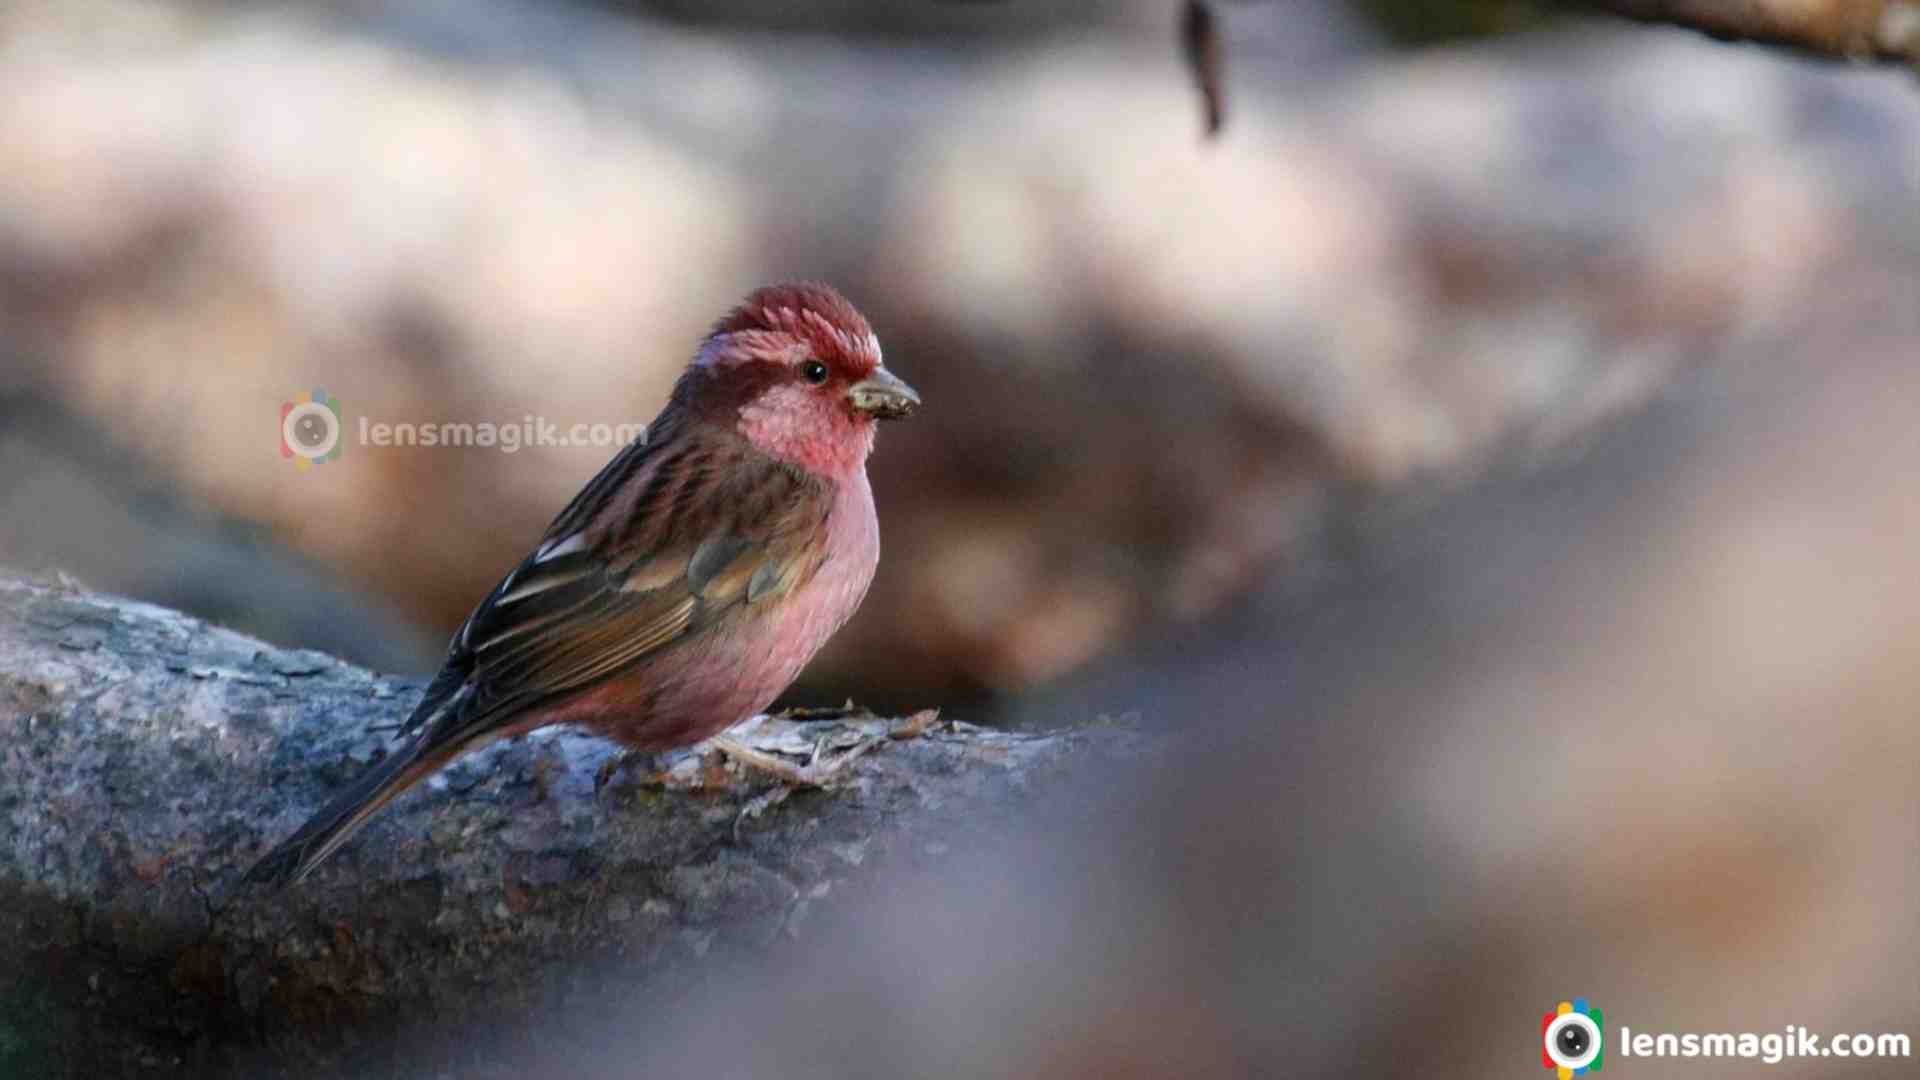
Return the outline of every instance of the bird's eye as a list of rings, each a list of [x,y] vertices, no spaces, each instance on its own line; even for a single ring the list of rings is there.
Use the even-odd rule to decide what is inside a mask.
[[[808,382],[818,385],[827,381],[829,374],[828,366],[816,359],[803,364],[801,368],[802,375]]]

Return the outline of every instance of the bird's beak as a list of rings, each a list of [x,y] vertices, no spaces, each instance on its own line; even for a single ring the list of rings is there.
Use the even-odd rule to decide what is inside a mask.
[[[849,391],[849,400],[855,409],[879,419],[897,419],[910,415],[921,401],[917,392],[902,380],[883,368],[876,368],[868,377],[853,385]]]

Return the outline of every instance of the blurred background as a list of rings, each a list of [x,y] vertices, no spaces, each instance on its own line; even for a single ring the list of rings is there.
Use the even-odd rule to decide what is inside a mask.
[[[1322,1072],[1444,1030],[1444,1002],[1528,1040],[1553,995],[1631,993],[1703,1025],[1846,1022],[1919,1034],[1907,905],[1914,886],[1911,702],[1914,363],[1920,356],[1920,87],[1912,75],[1519,1],[1218,4],[1211,8],[1225,126],[1209,138],[1175,2],[709,2],[11,0],[0,8],[0,564],[175,605],[282,643],[323,648],[386,671],[426,672],[448,634],[613,449],[363,446],[359,423],[646,422],[710,322],[761,282],[825,278],[859,304],[927,408],[883,433],[872,466],[887,552],[866,605],[790,696],[1044,726],[1120,711],[1226,740],[1240,761],[1207,800],[1173,780],[1131,808],[1157,893],[1106,911],[1105,930],[1020,923],[1036,939],[1066,933],[1058,993],[1103,975],[1138,990],[1143,970],[1072,964],[1137,931],[1171,955],[1280,939],[1259,970],[1200,965],[1147,994],[1106,998],[1061,1021],[1104,1033],[1167,1017],[1224,1058],[1173,1063],[1089,1036],[1023,1058],[1034,1075],[1234,1071],[1254,1060]],[[316,389],[338,399],[347,441],[338,460],[300,470],[280,455],[281,407]],[[988,868],[1008,917],[1093,903],[1080,886],[1024,876],[1039,856]],[[1461,1075],[1520,1075],[1526,1054],[1460,1034],[1433,1037]],[[931,1046],[950,1000],[929,990],[897,1017]],[[1553,982],[1568,919],[1599,987]],[[1183,863],[1171,820],[1226,840]],[[1319,1026],[1264,1028],[1252,1000]],[[1026,977],[981,960],[971,978],[998,985]],[[1462,988],[1512,977],[1515,1001]]]
[[[182,607],[280,642],[326,648],[387,671],[426,671],[449,633],[613,449],[365,446],[360,423],[645,423],[708,325],[758,283],[805,276],[834,281],[877,325],[890,359],[933,403],[916,422],[889,429],[872,464],[888,551],[870,600],[795,695],[903,707],[1043,686],[1153,631],[1204,618],[1268,573],[1311,574],[1373,500],[1445,491],[1493,460],[1566,445],[1731,342],[1768,334],[1843,264],[1888,266],[1919,244],[1913,88],[1895,71],[1851,69],[1668,29],[1553,17],[1521,3],[1217,6],[1228,126],[1211,141],[1177,35],[1181,6],[1162,2],[580,5],[487,1],[284,5],[146,0],[12,0],[0,20],[0,560]],[[347,438],[339,460],[303,472],[279,455],[281,405],[319,388],[337,399]],[[1487,40],[1447,36],[1519,27],[1530,32]]]

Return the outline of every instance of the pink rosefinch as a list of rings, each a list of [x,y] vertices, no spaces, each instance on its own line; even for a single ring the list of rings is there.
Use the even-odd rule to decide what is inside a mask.
[[[250,881],[299,882],[389,801],[458,756],[505,737],[560,723],[581,724],[638,751],[657,751],[693,744],[765,709],[858,607],[874,574],[879,548],[878,524],[865,467],[877,419],[906,417],[920,402],[915,390],[882,367],[880,347],[865,318],[831,287],[812,283],[761,288],[713,328],[647,433],[620,452],[560,513],[533,552],[483,600],[452,639],[445,664],[400,732],[402,745],[339,795],[248,872]]]

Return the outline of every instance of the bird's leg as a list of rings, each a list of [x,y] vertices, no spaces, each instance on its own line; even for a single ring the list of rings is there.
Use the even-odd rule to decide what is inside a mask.
[[[838,720],[857,714],[870,714],[865,708],[857,707],[850,698],[845,704],[838,706],[792,706],[781,711],[777,716],[782,719],[795,721]]]
[[[838,756],[824,760],[820,758],[826,739],[816,743],[812,759],[804,766],[791,763],[775,755],[751,747],[729,735],[722,734],[711,741],[713,746],[740,763],[767,773],[792,786],[828,788],[856,760],[883,741],[884,737],[867,738]]]

